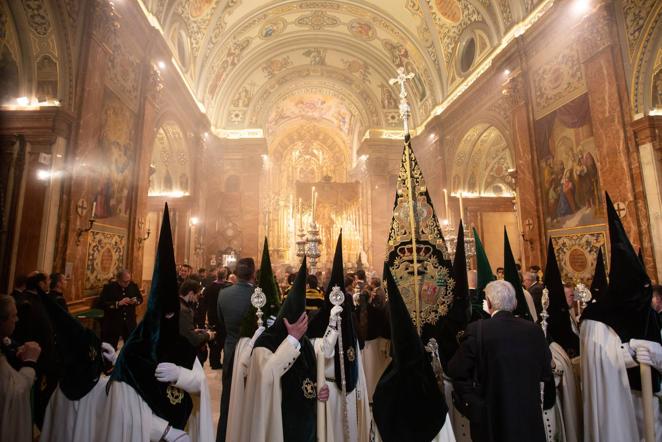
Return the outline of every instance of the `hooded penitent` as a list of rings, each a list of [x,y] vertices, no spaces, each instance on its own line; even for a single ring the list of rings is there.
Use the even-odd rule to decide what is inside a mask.
[[[571,358],[579,355],[579,338],[572,330],[569,308],[567,304],[560,272],[551,239],[549,241],[547,255],[547,263],[545,271],[545,285],[549,292],[549,298],[547,336],[548,342],[555,342],[561,346]]]
[[[530,313],[516,265],[506,230],[504,227],[504,279],[512,284],[515,290],[517,306],[513,312],[515,316],[532,321],[533,319]]]
[[[408,309],[390,272],[386,268],[385,275],[388,290],[391,330],[392,360],[379,380],[373,398],[373,415],[382,439],[386,442],[429,442],[439,433],[444,424],[447,413],[447,407],[420,338],[412,321]]]
[[[345,293],[345,298],[341,315],[341,324],[344,360],[346,387],[348,393],[354,390],[358,376],[358,361],[357,357],[358,351],[356,347],[357,337],[352,317],[353,303],[351,294]],[[309,338],[322,338],[328,325],[331,310],[333,306],[330,300],[330,293],[336,285],[344,292],[344,285],[342,242],[342,231],[338,237],[330,279],[326,290],[324,306],[310,322],[307,334]],[[342,389],[342,382],[340,364],[339,342],[337,342],[334,359],[335,371],[335,381],[339,389]]]
[[[302,441],[316,441],[316,390],[314,384],[316,380],[316,362],[314,348],[307,337],[303,336],[300,341],[301,347],[299,356],[294,363],[281,377],[282,400],[281,404],[283,431],[283,440],[295,442]],[[254,349],[263,347],[274,353],[287,337],[288,333],[283,319],[294,324],[305,311],[306,301],[306,258],[304,258],[293,285],[280,309],[274,324],[263,332],[256,341]]]
[[[439,332],[439,353],[440,359],[444,368],[455,353],[459,346],[458,338],[464,331],[471,318],[471,305],[469,297],[469,291],[467,274],[466,257],[464,243],[464,230],[463,223],[460,221],[457,239],[457,244],[453,264],[453,275],[455,282],[453,303],[449,310],[447,315],[440,320],[438,324]]]
[[[59,386],[64,395],[70,400],[74,401],[79,400],[87,394],[97,383],[103,369],[103,364],[101,352],[101,342],[92,330],[85,327],[75,318],[58,304],[52,296],[43,296],[42,301],[52,322],[56,337],[55,342],[61,368],[61,375],[59,379]]]
[[[179,332],[179,321],[180,303],[178,293],[177,276],[168,207],[166,203],[164,211],[147,308],[143,319],[129,337],[123,347],[118,357],[107,388],[112,388],[112,381],[121,381],[130,385],[150,407],[153,413],[166,420],[175,428],[184,429],[191,413],[193,404],[189,394],[173,386],[157,381],[154,374],[158,363],[169,362],[192,370],[196,355],[195,350]]]
[[[266,298],[266,303],[262,310],[263,314],[262,318],[265,323],[270,316],[274,316],[278,313],[280,306],[278,286],[274,275],[271,263],[268,242],[266,236],[264,240],[263,250],[257,283],[257,287],[261,288]],[[251,305],[242,322],[240,333],[240,337],[252,337],[257,328],[256,308]]]
[[[437,322],[446,315],[453,301],[453,290],[454,280],[451,274],[452,270],[447,249],[423,175],[412,150],[409,133],[405,140],[388,240],[387,251],[387,262],[412,318],[419,317],[421,333],[425,343],[431,337],[437,338]],[[410,185],[414,207],[410,209],[409,196]],[[412,247],[412,234],[415,238],[416,248]],[[417,270],[414,269],[414,253],[417,260]],[[412,223],[410,217],[413,212],[414,232],[411,227]],[[417,286],[419,293],[414,293]]]
[[[592,320],[602,322],[612,328],[619,336],[622,342],[627,342],[631,339],[641,339],[662,343],[657,316],[650,305],[652,294],[651,282],[642,264],[634,250],[627,236],[623,226],[608,194],[606,196],[609,231],[611,246],[611,256],[608,289],[595,302],[588,305],[582,315],[582,320]],[[641,390],[641,381],[639,375],[639,368],[628,369],[628,375],[630,382],[630,387],[637,390]],[[659,374],[653,369],[652,374],[653,388],[655,392],[659,391],[660,385]]]
[[[596,301],[606,292],[608,285],[607,275],[606,272],[602,248],[600,248],[598,252],[594,274],[590,290],[592,295],[592,299]]]
[[[496,278],[492,271],[486,252],[475,228],[473,228],[473,234],[475,243],[477,272],[476,296],[472,300],[472,310],[474,318],[483,316],[483,302],[485,298],[484,289],[489,282],[496,280]]]

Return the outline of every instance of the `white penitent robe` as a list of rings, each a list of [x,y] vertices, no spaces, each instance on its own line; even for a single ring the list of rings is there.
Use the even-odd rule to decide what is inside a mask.
[[[231,442],[240,442],[241,418],[244,402],[246,381],[251,355],[255,341],[264,330],[264,327],[259,327],[252,338],[243,337],[239,339],[235,349],[235,354],[232,371],[233,374],[230,393],[229,407],[226,434],[226,441]]]
[[[16,442],[32,442],[32,420],[30,398],[31,389],[35,379],[35,370],[29,367],[24,367],[17,371],[10,366],[5,356],[0,352],[0,440]]]
[[[275,352],[263,347],[254,348],[250,361],[246,383],[244,402],[241,417],[241,428],[239,438],[242,442],[283,442],[283,430],[281,405],[282,401],[281,378],[300,355],[300,351],[294,347],[288,339],[284,339]]]
[[[573,367],[572,362],[563,348],[556,343],[551,343],[550,348],[551,354],[556,366],[555,370],[559,377],[559,381],[557,385],[557,404],[560,408],[563,420],[564,434],[566,442],[577,442],[581,441],[581,409],[578,394],[579,390]]]
[[[470,425],[470,421],[456,409],[452,400],[452,394],[453,388],[451,379],[444,378],[444,395],[448,410],[447,421],[450,421],[455,439],[459,442],[471,442]]]
[[[98,439],[98,423],[102,421],[107,397],[105,389],[109,378],[102,375],[94,387],[84,396],[80,400],[72,401],[66,397],[59,387],[54,392],[49,401],[46,411],[39,442],[86,442]]]
[[[583,408],[584,442],[618,442],[639,440],[637,424],[632,396],[626,371],[625,359],[621,347],[621,340],[614,330],[602,322],[590,320],[583,320],[580,332]]]
[[[116,442],[139,442],[158,441],[167,426],[167,422],[161,418],[153,414],[151,408],[131,386],[123,382],[113,382],[109,392],[99,434],[99,441]],[[180,377],[175,386],[190,393],[193,401],[193,409],[185,430],[193,442],[211,442],[215,440],[211,411],[208,385],[204,371],[200,363],[196,358],[192,371],[180,367]]]
[[[329,390],[329,399],[324,403],[319,402],[318,413],[318,431],[317,440],[321,442],[331,442],[344,440],[344,417],[342,391],[335,381],[335,344],[326,342],[326,338],[315,339],[313,343],[318,360],[318,371],[321,365],[319,362],[322,357],[324,361],[324,377]],[[358,358],[358,377],[356,387],[347,396],[346,400],[349,436],[348,442],[368,442],[370,438],[370,431],[371,417],[366,386],[366,382],[362,358],[359,351]],[[334,332],[333,341],[337,339],[337,332]],[[354,347],[358,349],[358,340]],[[328,347],[330,343],[330,351]]]
[[[382,338],[365,341],[364,349],[362,350],[368,398],[371,404],[376,386],[383,373],[390,362],[390,340]]]

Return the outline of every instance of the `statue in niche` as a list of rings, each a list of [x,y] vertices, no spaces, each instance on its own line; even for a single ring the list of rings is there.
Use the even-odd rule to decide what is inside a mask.
[[[189,180],[188,176],[184,173],[181,173],[179,177],[180,190],[184,192],[188,192],[189,190]]]
[[[164,175],[163,182],[163,190],[166,192],[172,191],[173,187],[173,181],[172,177],[168,168],[166,168],[166,171]]]

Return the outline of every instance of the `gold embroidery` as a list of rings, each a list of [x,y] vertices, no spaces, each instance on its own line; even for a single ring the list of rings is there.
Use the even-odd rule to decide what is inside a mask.
[[[352,362],[354,361],[356,357],[354,348],[353,347],[349,347],[347,350],[347,357],[350,362]]]
[[[169,400],[172,405],[175,405],[182,402],[184,395],[183,391],[178,388],[171,385],[169,385],[166,390],[166,393]]]
[[[314,399],[316,396],[315,386],[313,382],[308,378],[306,378],[303,382],[302,388],[304,395],[305,399]]]
[[[48,383],[47,381],[47,377],[43,375],[42,374],[40,385],[40,390],[43,391],[47,388]]]
[[[411,177],[415,204],[416,232],[416,251],[412,247],[412,236],[409,219],[409,204],[406,185],[407,177],[406,156],[403,154],[397,185],[396,199],[388,239],[388,256],[389,266],[410,314],[413,320],[416,321],[416,311],[418,307],[421,324],[435,324],[439,318],[446,315],[453,302],[453,290],[455,283],[449,272],[450,264],[448,251],[420,168],[409,143],[404,148],[409,150]],[[418,278],[419,302],[416,301],[414,278]],[[415,275],[413,256],[415,252],[417,258],[418,270]]]

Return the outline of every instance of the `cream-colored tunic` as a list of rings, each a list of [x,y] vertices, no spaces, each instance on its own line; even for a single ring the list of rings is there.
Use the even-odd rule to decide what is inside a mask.
[[[29,367],[24,367],[17,371],[10,366],[5,356],[0,353],[0,440],[16,442],[32,442],[32,420],[30,400],[30,392],[35,379],[35,370]]]

